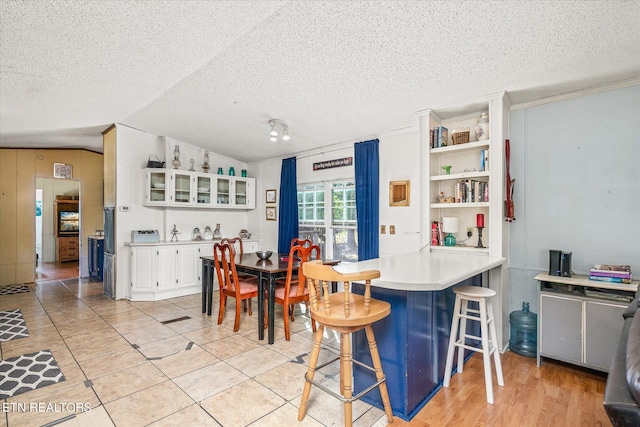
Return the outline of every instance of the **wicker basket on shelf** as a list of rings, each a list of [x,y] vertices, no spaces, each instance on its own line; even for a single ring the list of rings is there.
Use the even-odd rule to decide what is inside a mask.
[[[469,141],[470,129],[468,128],[462,128],[458,129],[454,129],[452,132],[452,136],[451,136],[453,144],[456,145],[466,143],[470,142]]]

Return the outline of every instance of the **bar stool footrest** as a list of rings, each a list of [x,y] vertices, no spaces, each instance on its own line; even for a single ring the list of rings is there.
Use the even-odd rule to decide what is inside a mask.
[[[362,398],[366,394],[377,387],[381,384],[386,381],[386,374],[385,376],[356,395],[350,398],[346,398],[339,394],[338,394],[324,386],[320,383],[314,380],[308,379],[308,373],[305,373],[305,380],[341,401],[345,403],[351,403]],[[352,362],[373,372],[376,370],[370,366],[363,363],[355,359],[352,359]],[[341,358],[337,357],[316,367],[316,371],[340,359]]]

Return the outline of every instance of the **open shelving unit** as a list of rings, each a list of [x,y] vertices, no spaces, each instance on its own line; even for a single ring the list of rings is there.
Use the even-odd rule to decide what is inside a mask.
[[[430,246],[431,252],[464,253],[475,253],[496,256],[506,256],[507,250],[506,235],[507,229],[503,214],[505,194],[505,183],[504,150],[508,126],[509,101],[505,91],[487,97],[486,101],[476,105],[473,109],[466,109],[462,114],[442,113],[429,109],[419,112],[420,138],[424,157],[423,166],[423,215],[422,246]],[[433,221],[440,222],[446,217],[458,217],[459,228],[456,238],[457,246],[431,246],[431,225]],[[446,147],[430,148],[430,130],[442,125],[448,129],[449,135]],[[475,134],[476,123],[483,112],[488,113],[489,119],[489,139],[479,140]],[[454,145],[451,136],[454,129],[467,127],[470,131],[469,142]],[[473,190],[474,198],[467,201],[456,198],[456,183],[459,187],[463,182]],[[478,243],[478,230],[476,226],[476,216],[481,213],[485,216],[482,237],[483,247],[476,247]],[[486,150],[489,154],[485,170],[481,166],[481,157]],[[454,198],[454,202],[439,202],[441,196]],[[450,174],[446,173],[443,166],[450,166]],[[488,196],[487,202],[479,195]],[[472,233],[471,237],[467,237],[468,230]]]

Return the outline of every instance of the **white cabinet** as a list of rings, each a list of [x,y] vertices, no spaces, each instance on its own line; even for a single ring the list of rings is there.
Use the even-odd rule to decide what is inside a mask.
[[[145,169],[145,199],[144,204],[151,206],[166,206],[169,202],[170,182],[167,169]]]
[[[255,178],[215,175],[196,172],[183,171],[174,169],[150,169],[145,169],[145,197],[144,204],[148,206],[171,206],[216,208],[255,209]]]
[[[147,246],[130,246],[131,256],[130,274],[131,296],[131,301],[152,301],[197,293],[201,291],[200,278],[200,270],[199,245],[158,244]]]
[[[476,112],[443,119],[435,111],[430,109],[419,113],[421,143],[427,158],[423,163],[423,175],[429,178],[424,184],[423,197],[427,202],[424,206],[428,220],[422,228],[423,245],[430,245],[432,233],[432,223],[442,223],[444,217],[458,217],[458,231],[455,235],[457,246],[431,245],[432,251],[463,252],[481,253],[493,256],[505,256],[507,252],[506,239],[506,225],[503,217],[504,191],[503,179],[504,173],[504,148],[507,135],[509,103],[505,92],[488,97],[485,105],[481,105]],[[446,127],[449,133],[446,146],[431,148],[430,137],[430,130],[440,126]],[[482,113],[489,113],[489,139],[478,140],[475,133],[476,124]],[[469,143],[453,144],[452,131],[461,128],[469,128]],[[478,247],[477,214],[482,214],[484,218],[484,226],[482,232],[482,247]],[[468,231],[472,235],[468,239]]]
[[[200,241],[172,243],[126,243],[130,251],[130,279],[131,293],[130,297],[132,301],[153,301],[193,294],[200,293],[202,288],[202,256],[213,256],[213,248],[216,241],[208,241]],[[258,249],[258,239],[243,240],[243,248],[245,253],[254,252]]]
[[[255,178],[228,176],[217,176],[215,184],[216,193],[215,196],[215,206],[221,208],[232,208],[255,209]]]

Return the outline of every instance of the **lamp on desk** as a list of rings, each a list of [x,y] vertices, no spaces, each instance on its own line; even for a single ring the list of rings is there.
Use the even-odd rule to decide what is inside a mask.
[[[458,232],[459,225],[457,217],[443,217],[443,232],[448,233],[444,240],[444,246],[456,246],[456,239],[453,234]]]

